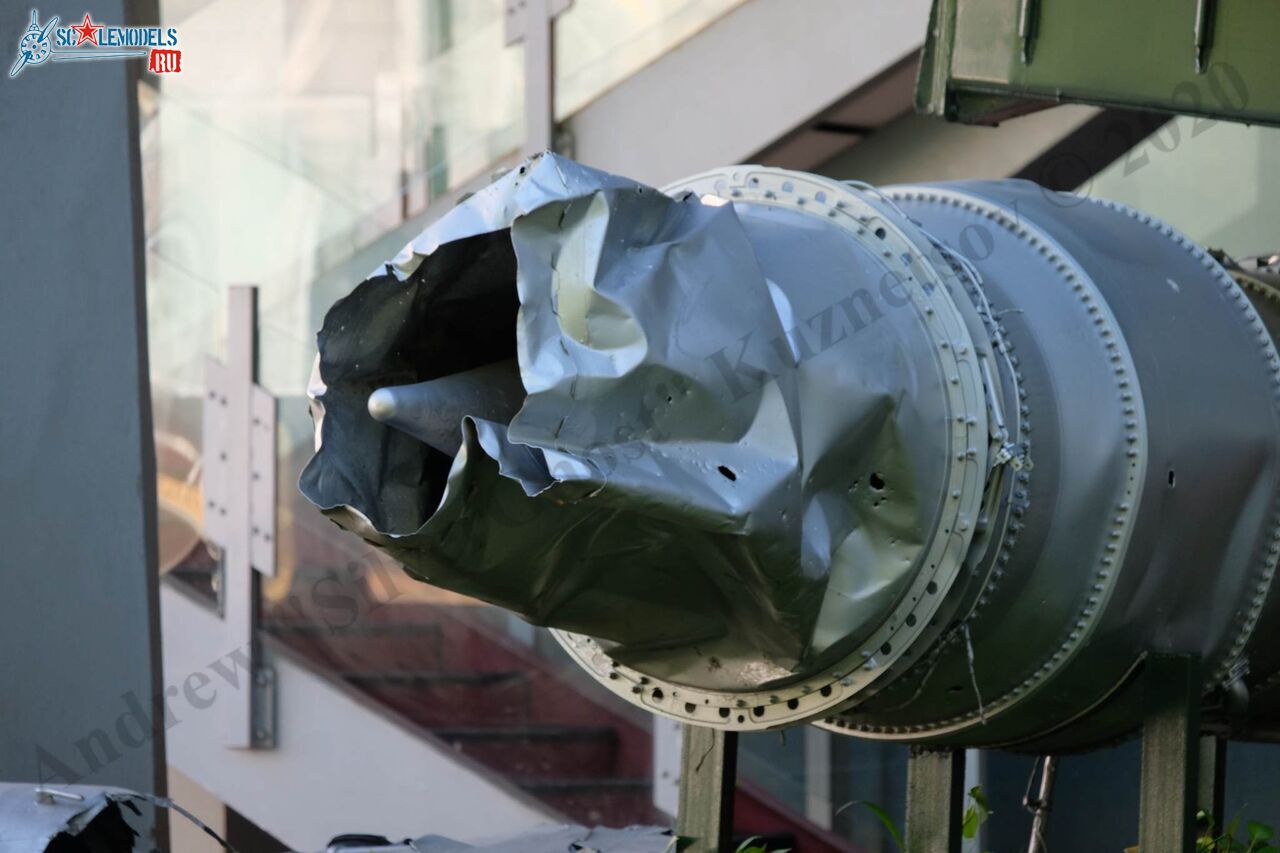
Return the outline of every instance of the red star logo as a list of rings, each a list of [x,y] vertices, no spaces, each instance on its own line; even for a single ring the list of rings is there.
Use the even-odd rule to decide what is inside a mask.
[[[81,24],[70,28],[77,33],[77,37],[76,47],[88,41],[96,46],[100,46],[98,40],[98,32],[103,29],[103,25],[93,23],[89,14],[87,11]]]

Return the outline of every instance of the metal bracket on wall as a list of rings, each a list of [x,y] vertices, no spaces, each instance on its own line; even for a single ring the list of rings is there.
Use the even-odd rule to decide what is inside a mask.
[[[228,693],[218,703],[219,726],[227,746],[243,748],[269,748],[275,745],[275,674],[263,664],[256,636],[258,601],[258,573],[274,576],[276,569],[276,399],[257,383],[257,287],[231,286],[228,295],[226,364],[211,357],[206,360],[206,392],[203,403],[203,428],[205,537],[223,551],[223,567],[219,593],[221,614],[229,644],[247,656],[253,676],[249,689]]]
[[[1211,46],[1215,0],[1197,0],[1195,25],[1194,29],[1195,63],[1196,73],[1201,74],[1205,72],[1207,55]]]
[[[1030,64],[1038,20],[1038,0],[1021,0],[1019,15],[1019,23],[1020,57],[1023,64]]]
[[[254,670],[251,707],[252,723],[252,746],[256,749],[268,749],[276,747],[276,674],[274,668],[268,665],[258,665]]]

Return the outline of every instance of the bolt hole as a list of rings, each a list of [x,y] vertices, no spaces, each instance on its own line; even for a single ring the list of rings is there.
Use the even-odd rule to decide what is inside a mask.
[[[718,472],[731,481],[736,481],[737,477],[734,471],[726,466],[722,465],[718,467]]]
[[[877,227],[874,232],[876,237],[883,240],[886,236],[886,230],[882,227]]]
[[[930,594],[936,594],[938,588],[936,582],[930,581],[926,587],[926,592]]]
[[[829,685],[821,687],[819,693],[824,697],[830,697],[832,689]]]
[[[873,472],[869,478],[869,484],[871,488],[877,491],[882,491],[886,485],[885,481],[879,473]]]
[[[651,697],[656,701],[660,701],[664,698],[664,694],[662,690],[658,688],[654,688],[651,693]]]
[[[793,698],[787,701],[787,707],[791,710],[796,710],[799,705],[798,699]]]
[[[723,718],[728,718],[730,715],[730,709],[726,707],[720,707],[719,710],[719,715]]]
[[[686,713],[691,714],[695,713],[696,709],[696,705],[692,703],[685,703],[684,708]]]
[[[740,724],[745,723],[745,716],[740,714],[737,718],[737,722]]]
[[[908,627],[912,627],[916,625],[917,619],[914,614],[908,614],[905,618],[905,623]]]
[[[880,650],[882,654],[889,655],[892,651],[892,647],[890,643],[886,642],[881,646]]]
[[[1168,472],[1168,486],[1171,488],[1175,487],[1176,483],[1176,475],[1174,470],[1170,469]]]
[[[763,706],[755,706],[752,711],[753,715],[757,717],[760,717],[764,715],[765,710]]]

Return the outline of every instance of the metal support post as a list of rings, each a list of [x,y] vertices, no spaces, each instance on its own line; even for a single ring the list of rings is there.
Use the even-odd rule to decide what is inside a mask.
[[[908,761],[906,819],[906,849],[915,853],[960,853],[964,786],[964,752],[960,750],[933,750],[913,746]]]
[[[805,726],[802,730],[804,748],[805,788],[805,816],[812,822],[825,830],[831,830],[834,816],[833,799],[832,749],[834,736],[831,732],[814,726]]]
[[[1031,834],[1028,846],[1028,853],[1048,853],[1047,833],[1049,816],[1052,808],[1052,796],[1058,758],[1050,755],[1038,760],[1037,764],[1040,769],[1040,778],[1038,792],[1033,795],[1032,788],[1035,782],[1035,771],[1029,781],[1023,804],[1033,815]]]
[[[1198,660],[1192,656],[1169,655],[1151,655],[1144,665],[1146,712],[1142,738],[1139,846],[1141,850],[1162,853],[1190,853],[1194,845],[1198,788],[1197,778],[1200,760],[1199,723],[1200,698]]]
[[[729,849],[733,823],[733,805],[736,777],[737,733],[725,730],[685,725],[683,735],[677,832],[679,836],[693,840],[693,844],[686,849],[687,853],[716,853]]]
[[[572,0],[507,0],[505,21],[505,42],[507,46],[520,42],[524,43],[525,115],[526,132],[523,153],[527,156],[554,149],[554,20],[571,5]]]
[[[1224,816],[1226,758],[1227,742],[1225,738],[1214,736],[1200,736],[1198,747],[1199,766],[1197,806],[1208,813],[1212,819],[1212,825],[1207,829],[1214,835],[1218,834],[1223,826]]]

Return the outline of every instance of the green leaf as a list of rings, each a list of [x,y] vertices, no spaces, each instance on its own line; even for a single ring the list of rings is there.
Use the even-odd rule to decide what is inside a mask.
[[[1255,821],[1247,821],[1246,828],[1250,841],[1266,841],[1274,838],[1275,834],[1271,826]]]
[[[962,836],[967,840],[975,838],[980,827],[989,817],[992,812],[984,794],[979,785],[968,791],[971,804],[966,810],[963,816],[962,827]]]
[[[991,815],[992,811],[980,785],[970,788],[969,795],[970,799],[986,814]]]
[[[752,846],[755,841],[759,840],[759,836],[752,836],[743,841],[736,850],[736,853],[764,853],[764,848],[761,846]]]
[[[1238,810],[1224,829],[1222,839],[1234,839],[1238,829],[1241,818],[1241,812]]]
[[[867,801],[851,801],[841,806],[833,812],[833,817],[847,809],[856,806],[863,806],[876,816],[894,842],[899,851],[905,851],[905,845],[900,831],[885,809],[874,803]]]

